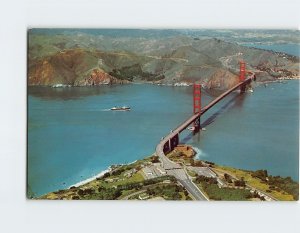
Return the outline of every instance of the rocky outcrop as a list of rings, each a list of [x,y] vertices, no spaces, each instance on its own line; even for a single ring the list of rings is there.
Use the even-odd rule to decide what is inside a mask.
[[[94,69],[85,77],[74,83],[74,86],[96,86],[101,85],[120,84],[129,83],[129,81],[125,80],[120,80],[112,76],[105,72],[101,69],[97,68],[99,69]]]
[[[208,82],[206,83],[206,87],[210,89],[228,89],[232,87],[239,82],[239,77],[236,75],[232,73],[227,70],[221,69],[219,69],[210,77]]]

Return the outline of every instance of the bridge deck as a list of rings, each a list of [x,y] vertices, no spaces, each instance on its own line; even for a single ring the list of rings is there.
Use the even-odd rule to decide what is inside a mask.
[[[212,101],[207,105],[201,109],[201,112],[193,115],[181,124],[169,134],[162,140],[160,142],[157,146],[156,149],[156,154],[162,158],[164,164],[165,161],[165,169],[180,168],[180,165],[177,164],[171,161],[166,157],[163,156],[165,156],[163,150],[164,145],[172,138],[184,130],[197,119],[197,117],[201,116],[203,114],[220,101],[232,92],[240,87],[240,86],[248,84],[253,79],[254,75],[253,73],[251,76],[246,79],[244,81],[237,84],[228,90]]]

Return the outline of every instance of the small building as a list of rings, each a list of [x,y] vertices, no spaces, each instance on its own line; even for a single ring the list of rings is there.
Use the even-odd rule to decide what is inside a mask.
[[[143,194],[140,194],[138,198],[141,200],[145,200],[149,199],[150,196],[146,193],[141,193]]]
[[[165,180],[161,183],[166,184],[170,184],[172,182],[169,180]]]

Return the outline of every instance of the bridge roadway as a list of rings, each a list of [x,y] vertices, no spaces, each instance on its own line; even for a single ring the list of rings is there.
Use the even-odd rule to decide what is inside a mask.
[[[195,114],[189,118],[175,129],[172,131],[164,138],[159,143],[156,148],[156,155],[160,158],[163,167],[166,171],[168,175],[173,175],[187,190],[196,200],[208,200],[207,198],[201,191],[189,178],[182,166],[170,160],[164,153],[163,149],[165,144],[170,142],[168,141],[173,138],[188,127],[191,124],[199,117],[220,101],[232,92],[237,89],[242,85],[246,85],[251,82],[254,77],[254,72],[253,74],[244,81],[237,84],[231,88],[209,103],[209,104],[202,108],[200,113]]]

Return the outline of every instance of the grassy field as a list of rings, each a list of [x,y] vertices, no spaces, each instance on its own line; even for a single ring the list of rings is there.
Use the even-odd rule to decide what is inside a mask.
[[[243,189],[222,188],[219,188],[218,185],[214,184],[208,184],[204,182],[201,182],[199,185],[200,188],[208,195],[209,199],[214,200],[234,201],[248,201],[251,196],[251,194],[249,190]]]
[[[190,175],[192,177],[196,177],[197,175],[198,174],[194,171],[187,169],[186,168],[188,175]]]
[[[279,200],[286,201],[290,201],[294,200],[293,196],[283,191],[270,190],[270,186],[266,183],[262,182],[260,179],[252,177],[250,172],[229,167],[215,165],[213,169],[216,173],[222,174],[226,173],[236,178],[240,179],[243,177],[246,183],[251,186],[257,189],[269,194],[271,196]]]
[[[148,187],[147,188],[145,193],[149,196],[149,198],[161,197],[166,200],[189,200],[190,198],[188,193],[183,191],[185,190],[180,186],[175,183],[170,183],[172,184],[159,184]],[[137,199],[138,197],[138,195],[134,196],[130,199]]]
[[[103,186],[108,187],[116,186],[121,185],[123,185],[131,183],[135,183],[144,181],[144,177],[142,176],[141,172],[139,172],[135,173],[132,177],[128,178],[124,177],[121,176],[120,180],[116,181],[117,182],[107,183],[103,184]]]

